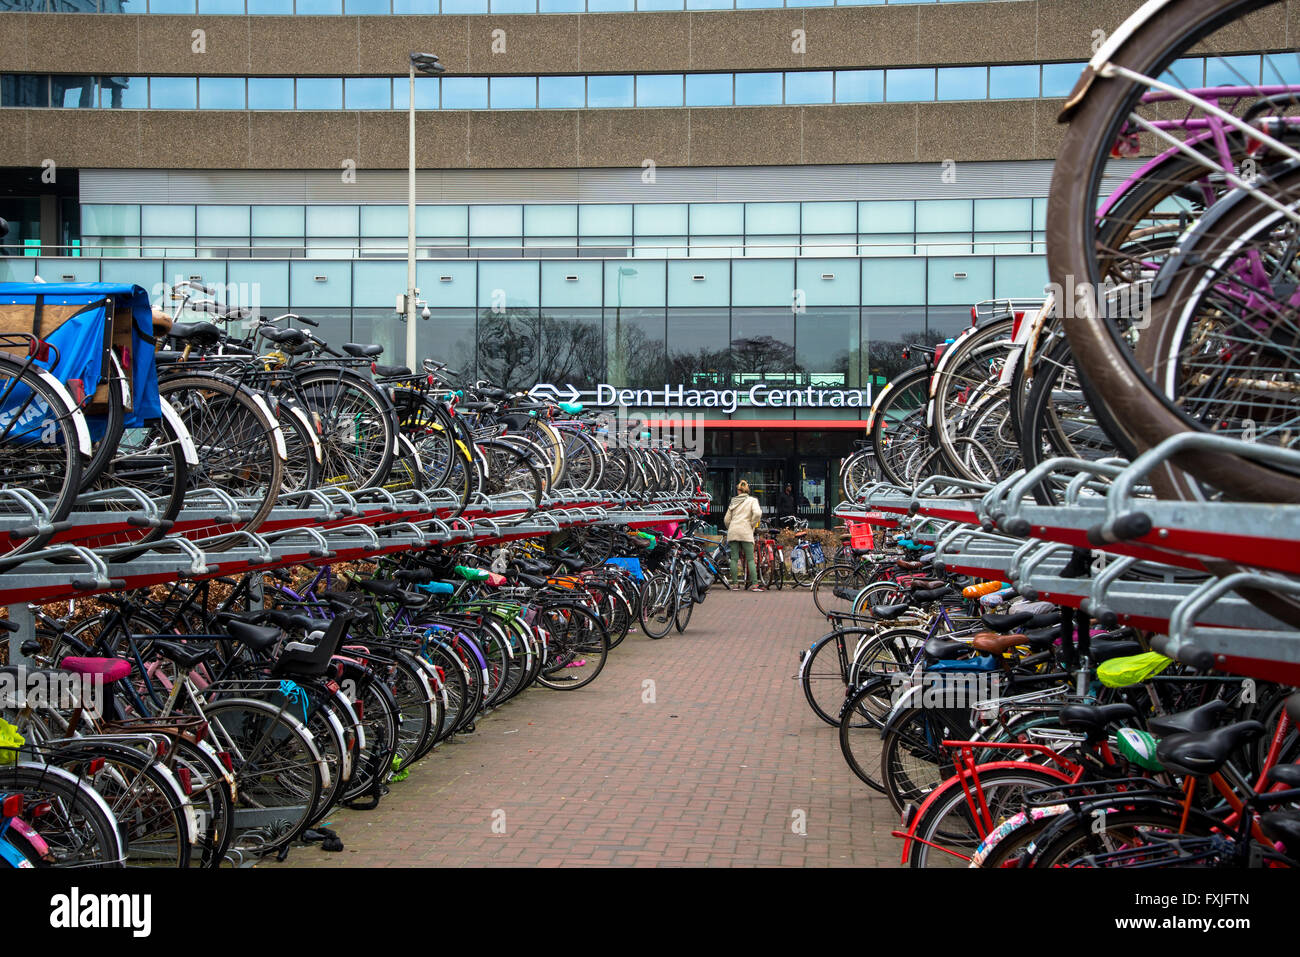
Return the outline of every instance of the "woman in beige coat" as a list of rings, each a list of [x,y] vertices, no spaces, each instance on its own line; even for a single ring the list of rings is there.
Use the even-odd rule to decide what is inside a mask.
[[[732,585],[738,584],[741,555],[744,554],[744,584],[748,589],[752,572],[754,575],[753,591],[764,591],[757,581],[754,559],[754,533],[761,522],[762,512],[756,498],[750,495],[747,480],[738,482],[737,494],[730,502],[723,521],[729,544]]]

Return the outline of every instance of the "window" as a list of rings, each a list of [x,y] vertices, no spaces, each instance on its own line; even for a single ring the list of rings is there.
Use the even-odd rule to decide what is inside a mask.
[[[931,69],[891,69],[885,71],[885,99],[890,102],[909,102],[933,100],[935,96],[935,71]]]
[[[895,201],[866,201],[859,203],[859,229],[861,233],[911,233],[915,227],[915,203],[909,200],[897,200]]]
[[[448,205],[444,206],[417,206],[416,221],[417,237],[444,238],[458,238],[463,241],[468,235],[468,207],[463,205]]]
[[[199,77],[199,108],[206,109],[241,110],[246,109],[246,79],[239,77]]]
[[[147,236],[186,236],[192,238],[195,234],[195,206],[145,205],[141,207],[141,234]]]
[[[668,74],[666,75],[641,75],[636,78],[636,104],[640,107],[679,107],[683,105],[683,74]]]
[[[294,79],[285,77],[253,77],[248,79],[248,107],[253,110],[294,110]]]
[[[578,207],[579,236],[600,236],[630,235],[632,231],[633,207],[629,204],[583,204]]]
[[[304,206],[252,206],[252,235],[263,237],[300,237],[304,235]]]
[[[938,101],[986,99],[988,93],[988,71],[986,67],[957,67],[937,69],[937,97]]]
[[[748,203],[745,208],[745,232],[749,235],[798,234],[800,227],[800,203]]]
[[[1211,57],[1206,60],[1205,80],[1206,86],[1232,86],[1257,85],[1260,81],[1260,57],[1256,55]]]
[[[144,109],[148,107],[148,83],[145,77],[100,77],[100,108]]]
[[[668,350],[668,381],[690,388],[727,387],[729,383],[731,353],[730,310],[725,308],[675,308],[668,310],[666,323]]]
[[[490,104],[492,109],[535,109],[537,105],[537,77],[520,77],[502,76],[490,78]]]
[[[835,102],[842,103],[882,102],[884,98],[884,70],[844,70],[835,72]]]
[[[733,98],[733,74],[688,74],[685,78],[685,106],[710,106],[731,105]]]
[[[149,107],[155,109],[168,109],[193,110],[197,108],[197,80],[193,77],[154,77],[150,79]]]
[[[834,86],[833,73],[828,71],[787,72],[785,79],[785,103],[790,104],[812,104],[831,103],[834,99]]]
[[[993,294],[992,257],[963,256],[950,258],[942,257],[933,257],[928,260],[927,303],[932,306],[941,305],[964,305],[968,311],[971,304],[991,298]]]
[[[221,205],[219,206],[197,206],[196,217],[197,234],[201,236],[239,236],[246,237],[250,235],[250,206]]]
[[[499,206],[470,206],[469,212],[470,237],[505,237],[512,238],[522,236],[522,206],[501,205]]]
[[[336,15],[342,13],[342,0],[295,0],[295,12],[299,15]]]
[[[783,73],[738,73],[735,77],[735,105],[780,105],[783,101]]]
[[[528,205],[523,207],[523,236],[528,237],[559,237],[567,239],[577,237],[577,207],[573,205]]]
[[[1075,63],[1065,63],[1063,64],[1044,64],[1042,68],[1042,84],[1041,95],[1045,97],[1064,97],[1068,96],[1081,74],[1085,64]]]
[[[348,109],[373,110],[381,109],[387,110],[392,108],[392,81],[388,78],[350,78],[344,79],[344,106]]]
[[[421,110],[435,110],[439,108],[439,77],[416,76],[415,81],[415,108]],[[410,110],[410,79],[398,77],[393,80],[392,87],[393,108],[397,109]]]
[[[857,232],[857,205],[852,202],[804,202],[801,207],[801,231],[805,234],[844,234]]]
[[[349,205],[323,205],[319,206],[307,206],[305,210],[305,235],[310,236],[353,238],[359,236],[358,219],[358,207]]]
[[[753,260],[734,260],[731,265],[732,271],[732,289],[731,304],[738,306],[767,306],[791,308],[793,303],[794,281],[794,260],[757,261]]]
[[[296,107],[300,110],[336,110],[342,108],[342,78],[326,77],[328,78],[299,78],[296,82]]]
[[[972,227],[972,200],[924,200],[916,202],[917,232],[941,232],[970,231]]]
[[[611,108],[630,107],[634,106],[633,77],[629,75],[614,76],[602,75],[588,77],[587,106],[593,108]]]
[[[744,205],[740,203],[699,203],[690,205],[689,210],[690,233],[696,235],[742,234],[744,230]]]
[[[923,302],[925,298],[926,262],[920,259],[882,259],[862,260],[862,301],[864,305],[907,305]]]
[[[859,308],[855,305],[851,307],[810,307],[804,312],[795,314],[795,361],[797,370],[816,380],[813,384],[855,387],[858,382],[858,367],[860,359],[859,336]]]
[[[635,207],[634,223],[636,236],[679,236],[687,233],[687,206],[683,204],[640,204]]]
[[[1009,66],[994,66],[989,69],[989,99],[1036,98],[1040,94],[1040,69],[1037,64]]]
[[[64,108],[96,108],[98,104],[98,84],[96,78],[87,76],[63,77],[55,75],[51,77],[51,105]]]
[[[442,109],[485,109],[488,105],[488,79],[484,77],[442,77]]]
[[[539,92],[538,99],[540,107],[548,109],[579,109],[585,106],[586,77],[580,76],[541,76],[539,80]]]

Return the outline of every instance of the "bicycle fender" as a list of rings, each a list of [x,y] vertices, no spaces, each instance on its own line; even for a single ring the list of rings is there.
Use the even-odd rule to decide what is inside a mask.
[[[891,380],[878,394],[870,410],[865,426],[867,433],[871,432],[879,408],[884,400],[895,388],[895,383]]]
[[[253,401],[266,416],[268,421],[273,424],[271,431],[277,452],[282,460],[287,460],[287,450],[282,431],[277,423],[276,416],[272,413],[261,393],[249,391]]]
[[[184,460],[188,466],[194,466],[200,464],[197,450],[192,437],[179,415],[167,399],[160,397],[162,416],[175,430],[182,449]]]
[[[284,403],[285,407],[292,416],[300,421],[309,437],[311,443],[313,456],[318,464],[323,461],[323,452],[315,426],[312,420],[302,408],[295,404]]]
[[[73,422],[79,450],[83,456],[89,457],[92,453],[92,449],[89,433],[84,414],[72,397],[64,384],[51,373],[37,365],[31,365],[31,369],[42,381],[53,389],[64,403]]]

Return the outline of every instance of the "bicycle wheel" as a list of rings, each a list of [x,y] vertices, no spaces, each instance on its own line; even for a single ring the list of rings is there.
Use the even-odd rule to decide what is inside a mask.
[[[885,790],[879,775],[881,747],[881,731],[883,723],[891,708],[894,687],[890,679],[876,676],[857,689],[850,691],[839,716],[839,746],[848,766],[858,778],[875,791]]]
[[[642,630],[649,637],[655,639],[664,638],[673,627],[676,611],[676,591],[671,580],[667,574],[657,570],[646,575],[641,591],[639,619]]]
[[[874,458],[884,478],[895,485],[907,486],[906,464],[914,448],[928,446],[929,435],[925,422],[925,412],[928,404],[931,370],[925,367],[918,367],[905,372],[891,381],[877,398],[871,413],[869,427]]]
[[[608,657],[609,647],[608,635],[598,618],[586,609],[574,604],[544,606],[538,613],[539,624],[548,633],[548,657],[537,679],[538,683],[553,690],[570,691],[584,687],[596,678],[603,668]]]
[[[33,496],[46,508],[50,522],[67,518],[80,487],[84,459],[79,442],[86,434],[84,418],[53,377],[34,366],[25,366],[7,354],[0,354],[0,486]],[[12,555],[41,548],[54,533],[27,537],[5,536],[6,544],[18,543],[3,551]],[[10,497],[0,498],[0,516],[24,525],[33,523],[31,512]]]
[[[188,799],[174,775],[151,756],[123,742],[108,742],[93,737],[59,745],[49,756],[50,760],[84,778],[106,802],[124,835],[127,851],[125,865],[129,867],[166,867],[185,868],[190,866],[191,845],[198,835],[191,833],[191,823],[186,808]],[[130,743],[147,748],[153,742],[141,738]]]
[[[266,405],[249,390],[221,377],[187,374],[159,381],[159,392],[172,405],[194,442],[199,462],[188,471],[187,491],[214,486],[237,498],[249,501],[250,517],[231,524],[248,531],[255,531],[271,512],[280,491],[284,468],[283,435]],[[237,535],[204,542],[204,549],[219,550],[240,540]]]
[[[1102,180],[1111,172],[1111,150],[1149,127],[1162,104],[1142,101],[1152,78],[1170,71],[1177,86],[1177,59],[1193,49],[1217,50],[1220,29],[1230,26],[1232,48],[1275,48],[1274,28],[1263,19],[1245,16],[1272,4],[1274,0],[1185,0],[1156,11],[1138,26],[1110,58],[1110,79],[1095,78],[1077,88],[1069,108],[1073,111],[1054,173],[1048,212],[1048,255],[1050,276],[1059,288],[1101,289],[1107,278],[1110,254],[1096,240],[1105,223],[1097,214],[1106,191]],[[1094,317],[1099,310],[1085,306],[1080,317],[1064,322],[1072,350],[1084,374],[1118,419],[1132,426],[1145,447],[1193,427],[1162,387],[1153,382],[1129,346],[1124,325]],[[1300,476],[1221,453],[1200,452],[1175,459],[1173,464],[1227,494],[1278,502],[1300,501]],[[1252,187],[1287,207],[1292,201],[1265,175]],[[1192,121],[1208,115],[1199,105],[1176,107]],[[1283,75],[1266,54],[1262,63],[1269,78]],[[1179,268],[1194,267],[1201,257],[1190,254]],[[1243,96],[1233,102],[1249,104],[1252,98]],[[1177,272],[1165,268],[1160,278]],[[1132,78],[1114,71],[1132,71]],[[1256,379],[1254,372],[1238,378]],[[1208,163],[1207,175],[1217,171]]]
[[[502,439],[477,442],[477,447],[483,457],[483,468],[480,488],[487,495],[514,493],[520,493],[530,505],[522,518],[541,507],[544,489],[541,466],[535,465],[524,448]]]
[[[948,779],[924,806],[916,823],[908,863],[912,868],[972,867],[972,858],[992,828],[1021,812],[1028,792],[1068,782],[1068,777],[1059,771],[1027,765],[1021,768],[990,769],[980,770],[977,809],[972,811],[971,797],[958,779]]]
[[[327,766],[305,726],[290,714],[266,702],[253,699],[233,698],[203,705],[214,745],[230,755],[236,783],[235,818],[231,846],[240,852],[269,852],[294,840],[307,825],[326,779]]]
[[[799,679],[807,701],[817,717],[829,725],[839,727],[840,715],[849,686],[848,671],[852,649],[847,645],[851,637],[869,635],[869,631],[857,629],[846,629],[821,637],[801,657]]]
[[[12,764],[0,766],[0,793],[10,796],[22,795],[23,809],[20,815],[27,826],[37,833],[49,849],[46,855],[31,855],[28,860],[35,866],[90,868],[117,868],[123,866],[125,852],[119,828],[107,804],[84,780],[59,767],[34,761],[22,760]]]
[[[824,617],[832,612],[847,613],[851,611],[857,594],[869,585],[869,578],[856,564],[831,564],[818,572],[812,583],[813,604]]]
[[[952,713],[940,708],[906,708],[894,715],[883,733],[880,768],[882,788],[896,811],[901,812],[906,802],[919,803],[953,773],[951,757],[942,746],[942,740],[969,740],[971,730],[968,722],[955,719]]]
[[[694,590],[694,584],[689,580],[688,575],[693,573],[688,570],[685,574],[680,572],[676,578],[677,605],[674,616],[674,623],[677,633],[683,633],[691,617],[695,603]]]
[[[318,423],[322,453],[320,484],[350,491],[380,486],[386,481],[395,453],[396,415],[390,402],[373,384],[355,373],[339,368],[320,367],[297,373],[297,382],[305,408]]]

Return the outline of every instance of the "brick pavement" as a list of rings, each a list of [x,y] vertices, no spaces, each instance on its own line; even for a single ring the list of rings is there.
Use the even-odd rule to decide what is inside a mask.
[[[438,747],[371,812],[336,809],[328,821],[346,846],[342,853],[325,853],[316,846],[294,848],[285,866],[795,866],[895,865],[899,843],[888,834],[898,821],[887,800],[859,783],[842,760],[835,730],[813,716],[795,680],[798,651],[824,630],[806,589],[754,594],[715,590],[693,616],[686,633],[652,641],[634,630],[614,652],[600,676],[587,688],[569,694],[534,688],[479,722],[475,732]],[[794,834],[795,811],[806,813],[806,835]],[[653,682],[654,702],[645,702],[648,680]]]

